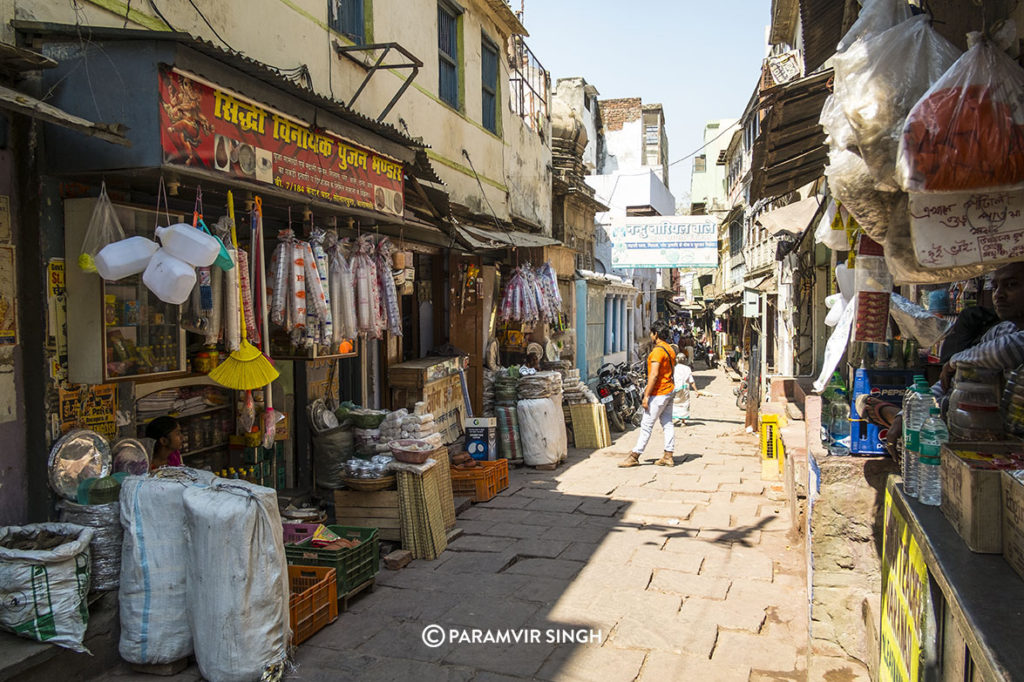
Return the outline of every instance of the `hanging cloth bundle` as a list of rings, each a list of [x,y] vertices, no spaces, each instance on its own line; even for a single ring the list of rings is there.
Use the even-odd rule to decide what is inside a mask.
[[[240,319],[241,339],[239,348],[209,374],[210,379],[226,387],[238,390],[250,390],[267,386],[280,375],[267,357],[247,341],[244,321]],[[228,190],[228,205],[231,228],[232,244],[237,250],[237,238],[234,214],[233,193]],[[239,287],[238,294],[239,298],[243,295]]]

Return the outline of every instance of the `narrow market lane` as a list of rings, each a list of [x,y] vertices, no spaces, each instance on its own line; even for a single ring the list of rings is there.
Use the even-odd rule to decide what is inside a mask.
[[[806,593],[801,545],[792,545],[784,502],[771,500],[761,479],[756,436],[744,433],[741,414],[733,405],[732,383],[719,372],[697,371],[697,383],[716,396],[695,399],[691,424],[678,430],[676,468],[654,467],[661,436],[657,428],[641,468],[618,469],[622,455],[635,441],[637,431],[622,435],[610,448],[597,451],[570,450],[569,461],[555,471],[513,470],[510,488],[489,503],[476,505],[458,518],[464,533],[436,562],[417,561],[399,572],[381,571],[376,592],[356,601],[348,613],[299,648],[294,680],[402,679],[494,681],[525,678],[556,680],[736,680],[805,679]],[[463,633],[474,628],[496,636],[505,631],[539,629],[540,642],[519,644],[446,642],[430,649],[420,637],[430,623]],[[549,639],[582,634],[590,642],[554,644]]]
[[[616,466],[636,439],[637,431],[622,434],[611,447],[600,450],[570,450],[569,461],[554,471],[512,470],[510,487],[488,503],[475,505],[459,516],[457,526],[465,531],[437,561],[415,561],[397,573],[381,568],[375,591],[356,598],[347,613],[299,647],[288,679],[308,681],[421,679],[467,682],[500,682],[517,679],[637,681],[692,680],[755,681],[806,680],[807,600],[802,544],[790,534],[789,514],[781,494],[761,481],[757,437],[746,433],[731,391],[734,384],[719,371],[696,371],[697,385],[712,395],[694,400],[690,425],[677,429],[676,466],[670,469],[652,464],[660,454],[661,434],[658,426],[640,467],[621,469]],[[452,630],[471,641],[475,628],[480,638],[525,637],[523,644],[450,641]],[[424,628],[439,625],[445,640],[433,648],[423,643]],[[104,679],[147,680],[124,667]],[[200,679],[195,666],[169,679],[182,682]],[[839,665],[844,674],[827,680],[856,680],[862,677]]]

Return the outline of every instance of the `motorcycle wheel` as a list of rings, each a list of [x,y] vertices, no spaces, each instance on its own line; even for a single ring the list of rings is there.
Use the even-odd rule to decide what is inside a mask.
[[[621,417],[616,411],[608,411],[609,426],[611,431],[619,433],[623,432],[626,430]]]
[[[747,390],[737,391],[736,402],[736,406],[741,410],[747,410]]]

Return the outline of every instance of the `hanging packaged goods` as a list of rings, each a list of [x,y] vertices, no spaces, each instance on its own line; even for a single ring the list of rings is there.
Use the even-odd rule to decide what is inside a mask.
[[[981,264],[991,266],[1024,258],[1024,233],[1018,220],[1024,210],[1024,104],[1024,70],[994,43],[1000,38],[983,38],[976,34],[969,34],[970,48],[914,107],[907,120],[899,152],[900,183],[909,193],[909,219],[914,255],[924,268],[935,269]]]
[[[549,322],[556,321],[561,313],[562,301],[558,288],[557,274],[549,261],[537,269],[527,264],[515,269],[505,288],[499,310],[499,319],[504,322],[518,322],[533,324],[540,321]]]

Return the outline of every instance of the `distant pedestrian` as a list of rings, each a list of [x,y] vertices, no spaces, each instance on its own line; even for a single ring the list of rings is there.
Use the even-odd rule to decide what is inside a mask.
[[[676,354],[668,343],[670,329],[666,323],[659,320],[652,325],[650,334],[653,345],[647,359],[647,382],[642,403],[644,411],[637,443],[634,449],[619,466],[630,467],[637,466],[651,435],[655,421],[660,421],[664,432],[664,442],[663,455],[655,464],[670,467],[674,465],[674,428],[672,422],[671,400],[674,392],[673,373],[676,362]]]
[[[700,393],[695,383],[691,367],[686,364],[684,356],[678,355],[673,378],[675,390],[672,407],[673,426],[685,426],[690,416],[690,402],[691,393],[699,397]]]

